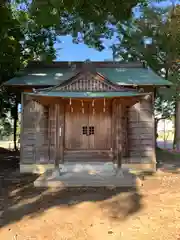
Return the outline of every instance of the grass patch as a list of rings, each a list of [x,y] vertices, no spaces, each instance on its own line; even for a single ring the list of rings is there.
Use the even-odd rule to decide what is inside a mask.
[[[158,163],[161,162],[168,163],[172,163],[176,161],[180,161],[180,153],[178,152],[172,152],[164,149],[156,148],[156,158]]]

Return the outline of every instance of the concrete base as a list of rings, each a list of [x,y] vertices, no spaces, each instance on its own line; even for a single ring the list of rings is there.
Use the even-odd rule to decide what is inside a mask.
[[[104,164],[100,162],[96,163],[91,164],[91,163],[86,164],[80,163],[72,164],[74,163],[67,163],[61,166],[60,173],[58,169],[54,169],[48,170],[37,179],[34,183],[34,187],[109,187],[136,187],[141,184],[139,179],[127,169],[118,169],[117,166],[112,163]]]
[[[20,165],[20,172],[23,173],[29,173],[42,174],[46,172],[48,170],[53,170],[54,168],[54,164],[37,164],[39,163],[33,164],[34,163],[29,164],[25,164],[21,162]],[[136,171],[149,171],[153,172],[156,171],[156,164],[150,163],[129,163],[125,164],[122,164],[122,168],[129,169]],[[77,166],[78,165],[83,163],[81,162],[74,163],[76,162],[70,163],[71,162],[67,163],[65,162],[64,165],[61,165],[60,164],[60,168],[65,166],[68,164],[72,164]],[[90,165],[93,163],[87,163],[86,161],[86,165]],[[96,164],[95,162],[92,164]],[[106,164],[108,164],[107,162]],[[102,162],[101,163],[102,165]]]

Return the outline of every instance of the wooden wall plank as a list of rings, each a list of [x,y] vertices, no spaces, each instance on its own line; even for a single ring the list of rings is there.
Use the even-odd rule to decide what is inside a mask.
[[[129,132],[129,149],[130,157],[136,157],[139,159],[139,163],[143,163],[147,161],[147,158],[152,164],[152,161],[155,161],[154,153],[155,149],[154,138],[154,124],[153,107],[153,103],[151,98],[149,98],[145,97],[144,99],[130,108],[129,117],[128,134]]]
[[[23,141],[24,129],[24,125],[23,127],[24,123],[24,104],[25,106],[24,97],[24,93],[21,93],[21,118],[20,133],[20,163],[23,162],[23,149],[24,145]]]
[[[27,95],[23,94],[22,101],[23,102],[22,107],[22,121],[21,125],[22,129],[21,136],[21,162],[26,163],[48,163],[48,143],[47,138],[48,140],[47,127],[47,107],[45,107],[37,102],[28,98],[27,99]]]
[[[23,130],[23,134],[21,136],[21,162],[24,163],[35,163],[36,159],[35,158],[35,124],[34,126],[35,119],[32,114],[34,110],[35,106],[33,101],[30,101],[27,99],[25,94],[23,94],[23,112],[22,121],[23,127],[22,125]]]

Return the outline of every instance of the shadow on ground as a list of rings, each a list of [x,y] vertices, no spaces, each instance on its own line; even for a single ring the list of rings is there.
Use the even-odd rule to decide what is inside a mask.
[[[166,172],[178,174],[180,173],[180,153],[172,152],[169,151],[164,149],[157,148],[156,152],[157,164],[157,170],[159,170],[163,172]]]
[[[142,171],[139,173],[137,173],[137,174],[141,180],[145,180],[146,178],[147,177],[156,175],[156,173],[159,172],[163,173],[167,173],[178,174],[180,173],[180,153],[173,152],[169,152],[171,151],[165,149],[157,148],[156,151],[156,157],[157,163],[156,168],[157,166],[157,172],[155,172],[153,171]]]
[[[17,222],[26,216],[33,218],[38,216],[47,210],[53,207],[64,208],[64,207],[69,208],[73,207],[83,202],[91,202],[98,203],[108,217],[119,220],[122,220],[139,211],[143,207],[142,202],[142,197],[137,188],[118,188],[110,189],[101,187],[95,188],[96,187],[86,188],[72,188],[58,189],[54,192],[47,188],[35,188],[32,183],[40,176],[29,174],[20,174],[18,169],[18,156],[14,156],[11,154],[13,156],[7,155],[1,156],[0,167],[0,227],[5,226],[13,222]],[[166,151],[168,150],[157,149],[158,168],[165,172],[179,173],[180,163],[180,154],[176,154]],[[143,179],[152,174],[153,173],[145,172],[141,174]]]
[[[72,207],[83,202],[91,202],[98,203],[100,208],[102,208],[104,213],[110,218],[122,220],[135,213],[142,208],[142,197],[136,188],[118,188],[110,189],[101,187],[95,188],[94,187],[88,188],[75,188],[56,189],[56,191],[53,191],[47,188],[35,188],[33,185],[34,180],[38,177],[37,175],[27,174],[20,174],[18,168],[15,170],[10,163],[10,167],[5,169],[1,165],[0,176],[0,226],[2,227],[14,222],[17,222],[26,216],[33,218],[38,216],[47,210],[53,207],[71,208]]]

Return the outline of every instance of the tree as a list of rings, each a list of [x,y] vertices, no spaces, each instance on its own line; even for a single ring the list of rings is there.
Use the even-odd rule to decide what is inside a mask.
[[[146,62],[148,66],[152,68],[157,74],[173,82],[174,86],[168,94],[170,98],[167,98],[167,94],[161,95],[158,90],[156,93],[156,102],[155,106],[156,112],[159,111],[162,113],[160,118],[167,118],[173,113],[174,109],[174,102],[176,106],[179,98],[179,69],[177,66],[176,62],[180,54],[180,30],[175,27],[180,25],[180,6],[176,6],[169,8],[170,7],[162,9],[162,8],[153,7],[147,6],[149,7],[143,7],[141,16],[125,22],[122,24],[118,24],[117,29],[119,34],[118,37],[119,43],[114,46],[113,47],[116,58],[122,59],[125,61],[133,61],[142,60]],[[159,118],[156,118],[156,124],[159,120]],[[176,125],[176,130],[178,129]],[[179,134],[180,137],[180,131]]]
[[[113,35],[113,27],[116,23],[120,21],[124,21],[128,19],[132,16],[132,11],[135,6],[140,5],[147,4],[148,0],[132,0],[128,1],[124,0],[115,0],[109,1],[95,0],[87,1],[81,0],[77,1],[75,0],[69,1],[47,0],[35,0],[31,1],[25,0],[13,0],[20,4],[24,4],[31,17],[40,27],[52,29],[59,35],[63,35],[70,34],[72,35],[75,43],[84,42],[90,47],[94,47],[99,50],[103,50],[102,38],[111,38]]]
[[[62,1],[50,0],[46,1],[38,0],[34,0],[30,3],[25,0],[18,0],[15,2],[26,4],[31,12],[38,22],[44,26],[55,26],[53,25],[59,26],[60,22],[64,24],[62,17],[66,17],[68,15],[77,19],[81,20],[85,23],[93,23],[97,25],[105,22],[109,20],[114,22],[114,19],[123,20],[128,19],[131,15],[133,7],[140,3],[146,2],[142,0],[133,0],[129,1],[119,0],[113,0],[110,2],[106,0],[105,1],[97,0],[85,1],[81,0],[77,1]]]
[[[158,123],[163,119],[167,119],[172,120],[172,118],[175,114],[175,101],[173,100],[165,100],[161,94],[159,94],[156,96],[154,108],[155,124],[155,133],[156,139],[157,139],[158,135],[157,133]],[[156,140],[156,144],[157,144],[157,142]]]
[[[49,29],[41,28],[31,19],[29,13],[17,8],[17,6],[9,2],[4,2],[6,3],[0,5],[1,22],[0,23],[0,84],[1,84],[11,78],[22,68],[28,63],[28,61],[32,60],[43,55],[44,59],[52,61],[55,56],[55,52],[54,47],[55,36],[54,32],[50,31]],[[20,102],[20,91],[12,89],[7,89],[1,86],[0,95],[1,108],[0,111],[0,118],[2,119],[2,123],[7,125],[5,120],[8,113],[11,112],[11,115],[14,120],[14,147],[16,151],[16,133],[18,118],[18,105]]]
[[[0,140],[4,140],[5,137],[5,140],[7,136],[8,138],[11,134],[12,136],[13,128],[12,130],[12,126],[9,120],[8,122],[8,119],[0,119],[0,135],[1,139]]]

